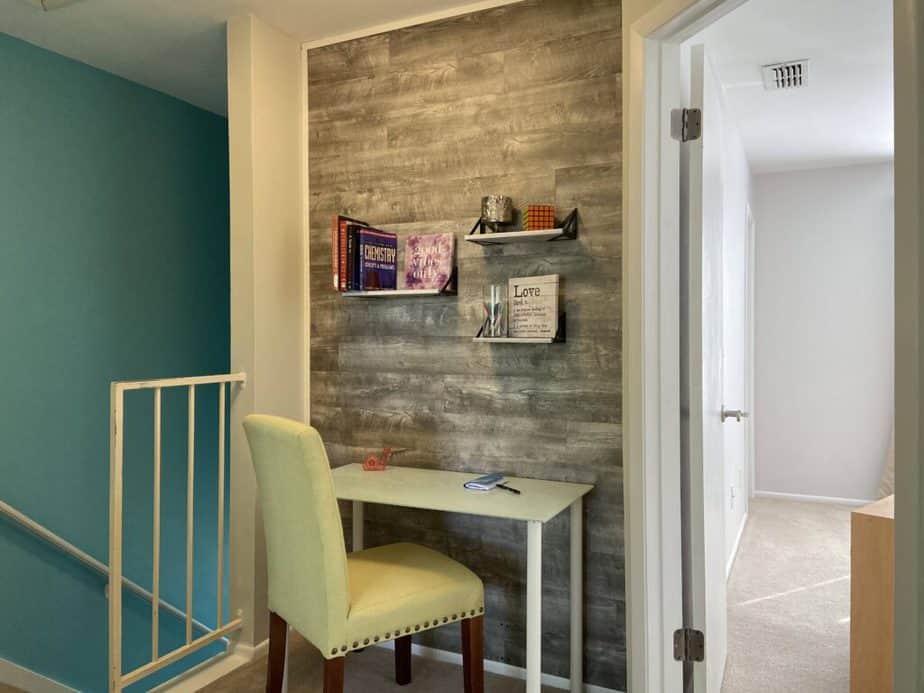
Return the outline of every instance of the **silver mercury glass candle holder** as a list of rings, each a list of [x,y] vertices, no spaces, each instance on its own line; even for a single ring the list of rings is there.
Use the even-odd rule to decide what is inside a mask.
[[[481,213],[482,221],[493,231],[497,231],[499,227],[513,223],[514,219],[514,210],[512,198],[502,195],[490,195],[482,197],[482,208]]]

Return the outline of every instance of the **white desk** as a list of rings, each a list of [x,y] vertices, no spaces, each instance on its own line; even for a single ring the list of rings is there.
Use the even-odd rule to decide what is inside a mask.
[[[582,660],[583,656],[582,543],[582,498],[594,487],[590,485],[509,477],[506,483],[522,492],[520,496],[498,488],[488,492],[467,491],[462,484],[480,474],[393,467],[383,472],[364,472],[360,464],[350,464],[332,470],[336,494],[339,499],[353,501],[353,546],[356,551],[363,547],[363,502],[527,521],[528,531],[527,556],[527,684],[526,693],[541,693],[541,606],[542,526],[567,508],[571,508],[570,544],[571,630],[570,683],[572,693],[583,691]]]

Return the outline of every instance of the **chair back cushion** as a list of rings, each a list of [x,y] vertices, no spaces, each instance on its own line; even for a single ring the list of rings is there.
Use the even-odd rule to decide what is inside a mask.
[[[349,604],[347,565],[343,531],[328,459],[321,437],[314,428],[288,419],[262,415],[249,415],[244,422],[258,484],[266,539],[269,586],[269,608],[284,619],[323,652],[344,640]]]

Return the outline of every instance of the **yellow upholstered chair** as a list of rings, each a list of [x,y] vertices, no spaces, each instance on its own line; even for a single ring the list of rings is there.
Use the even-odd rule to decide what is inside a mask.
[[[288,626],[292,627],[319,649],[325,659],[324,693],[343,693],[345,655],[352,651],[395,639],[396,682],[404,685],[411,681],[411,635],[452,622],[461,622],[463,647],[463,676],[465,693],[483,693],[483,625],[484,597],[482,581],[466,567],[433,550],[404,542],[347,554],[328,458],[319,433],[310,426],[277,417],[250,415],[244,422],[258,484],[266,537],[269,582],[270,646],[267,680],[267,693],[281,692]]]

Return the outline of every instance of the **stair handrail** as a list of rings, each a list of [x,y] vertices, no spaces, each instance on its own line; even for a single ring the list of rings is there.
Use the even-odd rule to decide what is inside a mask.
[[[0,500],[0,513],[16,522],[19,526],[103,576],[108,578],[110,574],[108,565],[97,559],[53,532],[3,500]],[[129,590],[149,602],[153,601],[154,595],[148,590],[123,575],[122,584]],[[158,598],[158,602],[162,608],[180,619],[185,619],[185,613],[180,609],[162,598]],[[212,632],[212,628],[197,620],[193,620],[193,624],[199,631],[208,633]]]

